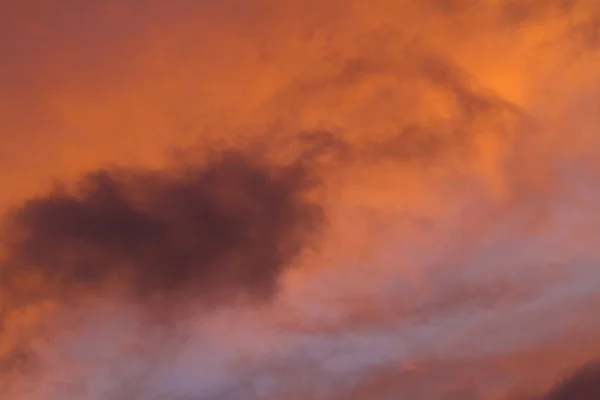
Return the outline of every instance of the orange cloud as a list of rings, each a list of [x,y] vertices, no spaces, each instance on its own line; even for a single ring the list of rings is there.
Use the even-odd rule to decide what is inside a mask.
[[[162,182],[181,166],[202,165],[222,151],[244,150],[246,167],[262,176],[300,162],[319,183],[305,190],[304,181],[274,182],[267,192],[291,193],[283,208],[317,204],[327,218],[319,230],[319,244],[279,263],[266,254],[311,218],[282,218],[275,229],[261,213],[237,220],[242,228],[259,232],[242,245],[253,276],[264,268],[273,272],[267,281],[279,283],[269,303],[257,308],[225,304],[210,312],[192,307],[192,319],[178,321],[188,338],[154,355],[156,337],[173,339],[173,330],[144,323],[126,300],[107,292],[85,305],[58,302],[48,293],[7,317],[0,347],[13,397],[36,399],[62,398],[71,389],[81,398],[93,399],[128,394],[214,399],[245,398],[377,398],[396,397],[500,399],[547,392],[561,372],[600,354],[587,340],[600,331],[594,320],[598,222],[597,214],[599,69],[598,25],[600,10],[593,0],[451,1],[270,1],[107,1],[96,4],[67,0],[55,2],[8,0],[0,17],[1,82],[0,211],[16,210],[26,223],[2,226],[4,258],[0,297],[42,286],[61,292],[51,279],[69,280],[89,262],[117,273],[114,246],[135,257],[134,284],[146,278],[168,244],[218,245],[213,236],[225,225],[222,221],[199,237],[187,236],[187,199],[141,209],[170,191],[141,191],[119,175],[108,175],[128,194],[123,202],[146,216],[181,213],[181,224],[159,217],[180,240],[158,239],[137,252],[124,237],[122,220],[117,217],[117,230],[99,238],[96,234],[110,215],[97,210],[106,205],[91,192],[47,194],[57,183],[71,189],[93,170],[149,171]],[[224,188],[270,212],[278,208],[260,195],[260,187],[217,170],[217,180],[202,189],[202,194]],[[80,213],[53,214],[57,198],[74,206]],[[14,367],[33,353],[38,370]],[[104,381],[102,367],[128,365]],[[27,387],[23,377],[39,372],[39,386]],[[545,364],[529,368],[543,354],[548,355]],[[86,254],[78,244],[83,240],[91,250]],[[129,382],[149,382],[145,390]],[[75,381],[87,383],[87,387],[69,387]],[[419,366],[408,373],[401,365]]]

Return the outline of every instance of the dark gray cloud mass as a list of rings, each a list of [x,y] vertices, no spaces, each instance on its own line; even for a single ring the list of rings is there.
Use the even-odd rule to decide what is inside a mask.
[[[46,296],[68,300],[86,294],[118,288],[141,304],[196,298],[212,303],[242,295],[254,299],[266,299],[275,291],[279,275],[290,264],[323,219],[323,210],[306,199],[305,192],[313,182],[302,165],[272,166],[236,152],[225,152],[200,165],[185,167],[178,171],[132,171],[116,168],[100,170],[90,173],[79,182],[76,189],[57,188],[47,195],[31,199],[8,215],[9,241],[8,257],[0,271],[0,288],[6,306],[22,304]],[[36,276],[38,284],[23,284],[28,279],[33,281]]]
[[[540,399],[543,400],[593,400],[600,399],[600,361],[594,361],[583,366],[567,379],[557,385],[547,394]]]

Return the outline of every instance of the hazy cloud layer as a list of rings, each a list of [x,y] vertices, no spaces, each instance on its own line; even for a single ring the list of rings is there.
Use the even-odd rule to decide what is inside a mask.
[[[7,0],[0,16],[0,82],[5,89],[0,95],[0,206],[3,213],[0,274],[0,397],[34,400],[158,399],[162,400],[305,399],[522,400],[589,399],[595,390],[596,366],[581,367],[600,356],[599,284],[597,238],[600,234],[599,191],[600,61],[598,4],[593,0],[455,1],[304,1],[286,0],[162,1],[48,2]]]

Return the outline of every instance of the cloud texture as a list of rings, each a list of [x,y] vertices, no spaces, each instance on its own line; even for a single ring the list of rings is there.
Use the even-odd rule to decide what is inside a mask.
[[[10,231],[19,233],[12,239],[8,259],[2,269],[3,293],[9,298],[29,298],[30,292],[18,293],[18,280],[40,278],[40,291],[50,291],[52,296],[82,296],[81,291],[101,289],[111,280],[124,285],[139,302],[151,302],[154,297],[194,296],[214,300],[232,295],[219,292],[229,290],[267,299],[275,290],[278,277],[305,244],[305,238],[313,233],[323,217],[320,208],[302,197],[311,183],[301,165],[270,169],[242,154],[226,153],[215,156],[204,165],[192,166],[171,172],[104,170],[91,173],[79,183],[75,193],[66,189],[56,189],[46,196],[30,200],[9,216]]]
[[[598,41],[600,10],[594,0],[444,1],[284,1],[256,0],[55,2],[7,0],[0,18],[0,84],[6,89],[0,93],[0,208],[2,212],[0,255],[0,396],[29,400],[102,399],[211,400],[256,399],[573,400],[595,398],[596,366],[587,362],[600,359],[598,307],[600,303],[597,238],[600,233],[599,200],[600,49]]]

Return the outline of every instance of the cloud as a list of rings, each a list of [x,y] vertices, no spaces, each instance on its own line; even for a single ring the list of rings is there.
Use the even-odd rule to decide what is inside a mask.
[[[594,400],[600,398],[600,362],[590,362],[580,368],[563,382],[558,384],[547,394],[542,396],[541,400]]]
[[[33,400],[153,398],[181,400],[314,398],[335,399],[497,399],[512,386],[549,387],[535,378],[581,363],[585,339],[597,343],[598,230],[597,155],[597,8],[587,0],[461,1],[353,1],[239,0],[109,1],[91,4],[70,0],[49,3],[8,0],[0,18],[1,80],[9,90],[0,95],[0,120],[5,121],[0,152],[0,207],[15,205],[3,223],[6,256],[0,267],[0,322],[0,381],[17,384],[5,397]],[[181,168],[166,164],[164,152],[175,148],[177,162],[188,159]],[[585,347],[585,356],[600,354],[597,345]],[[54,178],[62,183],[47,191]]]
[[[278,278],[304,247],[310,245],[324,220],[323,210],[305,196],[316,182],[304,165],[273,166],[239,152],[225,152],[211,157],[208,161],[173,171],[131,170],[124,168],[105,169],[90,173],[78,182],[75,188],[58,188],[46,195],[31,199],[12,211],[7,218],[10,236],[7,260],[0,267],[0,289],[5,310],[13,304],[26,304],[33,299],[47,296],[74,301],[90,293],[106,295],[120,287],[137,303],[151,307],[162,302],[175,304],[180,300],[197,298],[209,303],[235,298],[241,294],[256,299],[267,299],[276,291]]]

